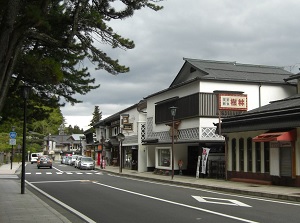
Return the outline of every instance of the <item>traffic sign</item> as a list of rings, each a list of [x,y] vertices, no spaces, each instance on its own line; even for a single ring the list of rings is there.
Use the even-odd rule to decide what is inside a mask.
[[[9,145],[16,145],[16,139],[10,139],[9,141]]]
[[[9,133],[10,137],[10,139],[16,139],[17,135],[17,133],[13,131]]]

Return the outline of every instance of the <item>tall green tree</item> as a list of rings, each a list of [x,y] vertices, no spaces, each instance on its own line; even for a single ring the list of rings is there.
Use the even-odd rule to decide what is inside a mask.
[[[31,85],[33,98],[40,109],[42,105],[55,107],[62,106],[61,98],[72,104],[81,102],[74,97],[75,94],[85,94],[100,86],[95,84],[95,79],[91,78],[86,67],[81,66],[86,58],[94,64],[96,69],[103,69],[114,75],[121,73],[128,72],[129,68],[112,59],[98,47],[99,43],[108,44],[115,48],[130,49],[134,48],[134,42],[117,34],[109,25],[109,21],[116,19],[121,20],[132,16],[135,11],[147,7],[156,11],[162,9],[157,4],[160,0],[65,0],[11,0],[7,1],[1,0],[0,5],[0,114],[13,115],[5,112],[4,105],[9,109],[20,107],[18,89],[21,84]],[[9,97],[15,96],[15,100],[9,100],[9,103],[4,103],[9,91]],[[42,115],[45,110],[38,110]],[[113,6],[118,5],[118,9]]]
[[[80,129],[80,127],[76,125],[73,127],[71,126],[73,125],[69,125],[66,129],[66,133],[67,135],[78,134],[83,134],[84,130],[82,129]]]
[[[91,127],[102,119],[102,111],[100,111],[99,106],[95,106],[92,119],[89,125],[90,127],[91,125]]]

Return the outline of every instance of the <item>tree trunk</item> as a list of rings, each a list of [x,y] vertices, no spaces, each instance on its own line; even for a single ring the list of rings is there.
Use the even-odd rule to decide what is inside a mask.
[[[7,95],[11,78],[14,64],[20,47],[21,47],[21,41],[19,42],[20,35],[16,35],[17,30],[16,29],[16,21],[19,10],[22,4],[22,0],[11,0],[7,2],[7,8],[5,9],[5,13],[3,13],[3,18],[1,19],[0,34],[0,50],[1,48],[0,55],[0,114],[3,108],[6,96]]]

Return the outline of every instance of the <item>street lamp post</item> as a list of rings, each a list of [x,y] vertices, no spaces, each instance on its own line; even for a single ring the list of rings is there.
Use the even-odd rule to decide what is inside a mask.
[[[101,143],[101,148],[102,150],[101,155],[100,166],[103,170],[105,167],[105,160],[106,152],[104,148],[104,142],[105,140],[103,136],[103,133],[101,133],[101,141],[100,139]]]
[[[26,142],[26,120],[27,104],[27,100],[29,96],[30,88],[29,86],[23,85],[22,87],[22,91],[23,95],[22,95],[24,99],[24,114],[23,119],[24,117],[23,124],[23,139],[22,156],[22,164],[21,181],[21,194],[24,194],[25,192],[25,160]]]
[[[173,107],[170,107],[171,114],[172,118],[172,162],[171,160],[172,164],[171,164],[172,166],[172,175],[171,179],[173,180],[174,174],[174,120],[176,113],[177,107],[171,106]]]
[[[123,142],[125,138],[124,134],[120,133],[116,136],[119,142],[119,160],[120,158],[119,167],[119,173],[122,173],[122,142]]]

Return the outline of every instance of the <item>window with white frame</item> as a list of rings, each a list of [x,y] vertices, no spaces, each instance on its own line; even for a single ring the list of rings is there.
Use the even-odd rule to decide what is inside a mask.
[[[168,148],[164,147],[166,148],[157,148],[157,165],[163,167],[170,167],[171,165],[171,149],[167,147]]]
[[[113,127],[112,130],[112,136],[114,136],[118,135],[119,131],[119,127]]]

